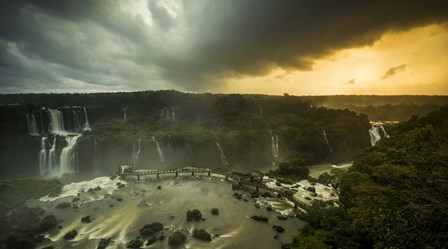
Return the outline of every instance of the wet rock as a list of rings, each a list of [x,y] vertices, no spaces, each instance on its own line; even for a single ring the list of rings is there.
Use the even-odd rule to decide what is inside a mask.
[[[242,194],[240,193],[235,193],[237,192],[233,193],[233,197],[240,200],[242,199]]]
[[[248,200],[246,199],[243,200],[246,202],[248,202]]]
[[[278,225],[274,225],[272,226],[275,231],[279,233],[282,233],[286,230],[284,228]]]
[[[126,244],[127,249],[128,248],[140,248],[143,244],[143,242],[142,241],[138,239],[135,239],[130,241]]]
[[[266,207],[266,210],[270,212],[271,211],[273,211],[273,208],[271,206],[267,206],[269,207]]]
[[[261,208],[260,204],[259,203],[255,203],[254,206],[259,209],[260,208]]]
[[[94,191],[98,191],[102,189],[100,186],[98,186],[94,188]]]
[[[310,186],[305,189],[308,191],[316,193],[314,192],[316,192],[315,187],[312,187]]]
[[[153,235],[153,234],[163,230],[164,227],[162,223],[158,222],[153,222],[155,223],[148,224],[143,226],[140,230],[140,235],[143,236],[149,236]]]
[[[309,194],[311,195],[309,196],[316,197],[317,195],[317,193],[313,192]]]
[[[169,235],[168,241],[168,245],[171,246],[178,246],[182,244],[186,241],[186,236],[182,233],[178,231],[175,231],[170,237]]]
[[[303,198],[307,199],[305,200],[313,200],[309,197],[307,196]]]
[[[106,238],[102,238],[99,243],[97,249],[104,249],[111,245],[112,243],[113,245],[113,240],[110,238],[104,239]]]
[[[275,184],[277,184],[275,185],[279,187],[282,186],[281,183],[277,181]]]
[[[157,243],[157,238],[154,236],[152,236],[148,238],[146,245],[147,246],[154,244],[156,241]]]
[[[278,218],[276,219],[281,220],[286,220],[289,218],[283,215],[280,215],[276,217]]]
[[[206,242],[210,242],[212,239],[211,240],[211,235],[203,229],[194,229],[193,233],[193,237],[199,240],[206,241]]]
[[[159,241],[161,241],[165,240],[165,235],[162,233],[158,238]]]
[[[57,221],[54,215],[50,215],[46,216],[40,221],[39,222],[36,227],[35,227],[33,232],[36,233],[41,233],[47,231],[56,227],[57,225]]]
[[[116,200],[120,202],[123,201],[123,198],[116,198]]]
[[[217,208],[212,208],[211,210],[211,214],[214,215],[219,215],[219,209]]]
[[[110,207],[114,207],[113,203],[112,205],[111,203]]]
[[[81,220],[82,223],[91,223],[91,221],[90,216],[84,216],[86,217],[82,217]]]
[[[76,230],[72,230],[68,232],[64,235],[63,239],[64,237],[64,240],[71,240],[77,236],[78,232]]]
[[[188,222],[193,221],[199,222],[202,218],[202,216],[201,212],[197,209],[192,209],[194,210],[188,210],[186,214],[186,219]]]
[[[160,190],[161,190],[161,186],[157,186],[157,189]]]
[[[261,194],[261,197],[266,198],[272,198],[273,197],[271,193],[267,192],[265,192]]]
[[[43,242],[45,238],[44,235],[38,235],[34,237],[33,240],[35,243],[39,243]]]
[[[72,202],[76,202],[80,200],[80,198],[78,197],[76,197],[72,199]]]
[[[57,204],[55,208],[58,209],[65,209],[71,207],[71,203],[67,202],[64,202]]]
[[[251,219],[253,219],[257,221],[264,222],[268,223],[266,222],[268,222],[268,218],[264,216],[259,215],[259,216],[257,215],[253,215],[255,216],[251,216]]]
[[[119,189],[124,188],[126,185],[120,182],[116,184],[118,188]]]

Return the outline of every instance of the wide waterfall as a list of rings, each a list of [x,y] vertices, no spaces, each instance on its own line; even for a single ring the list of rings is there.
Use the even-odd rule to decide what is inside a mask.
[[[57,170],[56,153],[56,137],[54,137],[53,143],[50,148],[48,158],[49,156],[48,166],[49,164],[49,171],[52,175],[53,174],[57,173],[58,169]]]
[[[47,154],[46,149],[47,141],[47,137],[42,137],[41,140],[41,148],[39,154],[38,160],[39,164],[39,171],[42,176],[48,172],[47,161]]]
[[[50,118],[50,132],[54,134],[58,134],[62,135],[66,133],[64,126],[64,122],[62,112],[56,109],[48,109],[48,111]]]
[[[27,119],[29,135],[35,136],[39,136],[39,131],[37,125],[37,123],[34,114],[30,114],[32,115],[27,114]]]
[[[218,148],[219,153],[220,151],[220,155],[222,166],[227,167],[228,167],[228,162],[225,155],[223,150],[219,143],[216,143],[216,144]]]
[[[138,164],[139,157],[141,150],[141,141],[139,137],[134,143],[133,146],[133,152],[132,159],[134,166],[137,166]]]
[[[91,129],[88,119],[87,111],[85,107],[83,109],[84,112],[85,122],[83,129],[83,131],[91,131]]]
[[[333,152],[333,150],[329,143],[328,138],[327,140],[327,135],[325,129],[321,130],[323,131],[323,136],[326,143],[329,148],[330,152]]]
[[[279,145],[278,143],[279,139],[277,134],[273,134],[272,131],[270,131],[271,139],[272,154],[274,159],[274,164],[278,161],[279,153]]]
[[[372,126],[369,130],[370,139],[371,141],[371,145],[374,146],[380,139],[381,141],[381,137],[379,132],[380,130],[379,126],[373,125]]]
[[[77,166],[77,143],[80,136],[81,138],[81,134],[77,134],[79,135],[71,136],[66,136],[65,139],[67,143],[67,146],[63,148],[60,157],[60,174],[62,175],[66,173],[73,173],[77,171],[78,171]]]
[[[159,144],[159,143],[155,137],[153,135],[152,139],[154,143],[155,141],[156,146],[160,161],[163,162],[165,161],[164,155]]]

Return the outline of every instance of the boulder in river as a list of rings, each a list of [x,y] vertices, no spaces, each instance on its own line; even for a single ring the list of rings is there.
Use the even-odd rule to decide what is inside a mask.
[[[274,225],[272,226],[275,231],[279,233],[282,233],[286,230],[284,228],[278,225]]]
[[[68,232],[64,235],[63,239],[64,237],[64,240],[71,240],[77,236],[78,232],[76,230],[72,230]]]
[[[206,242],[210,242],[212,239],[211,240],[211,235],[203,229],[195,229],[193,232],[193,237],[199,240],[206,241]]]
[[[168,245],[171,246],[178,246],[182,244],[186,241],[186,236],[182,233],[178,231],[177,231],[173,233],[173,234],[169,236],[168,241]]]
[[[130,241],[126,244],[127,249],[128,248],[140,248],[143,244],[143,242],[139,239],[134,239]]]
[[[202,220],[202,216],[201,212],[197,209],[192,209],[194,210],[188,210],[186,214],[186,218],[188,222],[193,221],[200,222],[198,221]]]
[[[99,243],[97,249],[104,249],[106,248],[113,243],[113,240],[110,238],[104,239],[106,238],[102,238]]]
[[[82,223],[91,223],[90,215],[88,216],[82,217],[81,220]]]

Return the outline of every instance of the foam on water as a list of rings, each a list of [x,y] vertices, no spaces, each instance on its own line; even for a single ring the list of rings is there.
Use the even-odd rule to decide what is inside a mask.
[[[68,184],[63,186],[62,191],[60,195],[54,197],[46,196],[40,198],[40,201],[45,201],[45,202],[58,200],[59,199],[78,195],[78,193],[87,191],[91,188],[93,189],[98,186],[102,188],[97,194],[93,196],[92,201],[102,199],[106,194],[111,195],[116,188],[117,190],[117,183],[125,184],[126,182],[122,181],[117,178],[113,180],[106,176],[102,177],[99,177],[89,181],[75,182]]]

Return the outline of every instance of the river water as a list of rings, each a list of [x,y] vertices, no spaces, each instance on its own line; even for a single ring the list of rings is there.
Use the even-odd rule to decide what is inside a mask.
[[[47,213],[56,215],[62,228],[56,229],[45,236],[52,241],[43,245],[51,244],[58,248],[96,248],[100,239],[111,237],[115,242],[110,248],[126,248],[125,244],[139,235],[139,229],[145,225],[154,222],[161,222],[164,226],[164,233],[167,238],[174,231],[182,231],[188,238],[183,248],[280,248],[283,243],[289,243],[304,225],[303,221],[293,217],[295,213],[290,203],[274,198],[260,198],[256,200],[251,198],[248,193],[240,191],[243,195],[243,200],[237,200],[232,196],[234,192],[230,183],[219,176],[181,176],[177,178],[167,175],[157,179],[153,177],[147,177],[141,183],[132,178],[122,181],[118,179],[111,180],[107,177],[99,177],[92,180],[72,183],[65,186],[61,195],[56,197],[44,197],[39,200],[28,202],[29,206],[40,206],[46,209]],[[213,238],[212,242],[203,242],[190,237],[194,228],[201,228],[212,234]],[[207,220],[198,222],[186,222],[186,211],[194,208],[199,209]],[[79,194],[79,201],[74,202],[78,208],[58,209],[53,208],[59,203],[70,201]],[[79,234],[72,241],[65,241],[61,238],[71,229],[76,229]],[[141,248],[164,248],[168,247],[166,239],[149,246],[145,246]],[[262,215],[269,218],[268,224],[249,219],[253,215]],[[284,233],[279,234],[278,238],[273,238],[277,234],[272,225],[279,225],[286,229]],[[81,217],[91,215],[91,223],[85,224],[81,222]],[[214,207],[218,208],[220,212],[218,216],[212,216],[209,211]],[[290,216],[287,220],[278,220],[277,216],[281,213]],[[99,185],[102,189],[93,193],[86,191]],[[127,186],[118,190],[116,183],[123,183]],[[265,210],[268,205],[273,207],[274,211]],[[260,204],[261,208],[255,207],[255,200]]]

